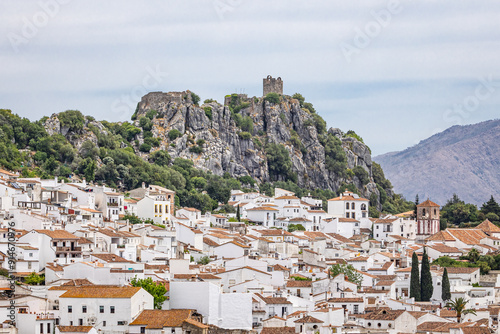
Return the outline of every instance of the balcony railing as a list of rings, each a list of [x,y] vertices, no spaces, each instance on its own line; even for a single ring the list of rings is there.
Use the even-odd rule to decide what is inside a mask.
[[[107,203],[108,206],[113,207],[117,207],[118,205],[119,204],[115,202],[114,202]]]
[[[70,247],[56,247],[56,252],[81,252],[82,250],[82,248],[80,247],[73,247],[73,249]]]

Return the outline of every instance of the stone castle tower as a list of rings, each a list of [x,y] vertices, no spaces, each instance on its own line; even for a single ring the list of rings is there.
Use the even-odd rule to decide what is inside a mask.
[[[417,236],[426,237],[430,236],[440,231],[440,206],[429,199],[417,205]]]
[[[280,77],[276,78],[272,78],[272,76],[268,74],[267,78],[263,78],[263,96],[265,96],[269,93],[273,92],[282,95],[283,93],[283,82],[281,78]]]

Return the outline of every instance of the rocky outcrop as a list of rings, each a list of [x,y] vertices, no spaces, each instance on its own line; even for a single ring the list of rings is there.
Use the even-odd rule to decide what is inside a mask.
[[[136,112],[136,126],[139,126],[139,119],[151,110],[157,111],[152,130],[153,135],[161,140],[160,149],[167,150],[172,158],[178,157],[192,160],[197,168],[209,170],[218,175],[228,172],[235,177],[249,175],[260,182],[271,181],[265,147],[266,143],[282,144],[288,151],[292,165],[292,172],[297,175],[297,182],[301,187],[329,189],[336,191],[343,182],[357,184],[364,195],[368,197],[372,193],[379,194],[372,177],[372,163],[370,150],[366,145],[352,137],[345,137],[341,130],[332,128],[327,131],[341,140],[347,160],[347,168],[361,167],[367,171],[370,177],[370,182],[364,185],[355,177],[338,175],[328,169],[325,163],[325,148],[323,143],[327,133],[317,134],[313,116],[308,110],[301,108],[298,101],[283,95],[280,103],[273,104],[261,98],[249,98],[245,95],[238,95],[238,105],[244,105],[235,117],[227,103],[231,100],[226,97],[226,106],[213,102],[197,106],[192,103],[190,91],[167,93],[155,92],[147,94],[141,99]],[[250,137],[237,124],[236,117],[249,118],[253,124]],[[191,149],[200,139],[204,140],[202,153],[193,153]],[[182,136],[170,141],[168,134],[173,129],[180,131]],[[300,143],[297,147],[297,137]]]

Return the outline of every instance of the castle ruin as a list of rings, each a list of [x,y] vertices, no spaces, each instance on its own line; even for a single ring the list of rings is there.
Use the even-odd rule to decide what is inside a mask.
[[[283,93],[283,82],[281,78],[281,77],[276,78],[272,78],[272,76],[268,74],[267,78],[263,78],[263,96],[265,96],[269,93],[276,93],[282,95]]]

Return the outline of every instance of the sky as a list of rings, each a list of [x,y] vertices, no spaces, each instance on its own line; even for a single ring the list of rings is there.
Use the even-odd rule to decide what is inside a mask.
[[[142,96],[151,91],[194,91],[203,99],[212,98],[222,102],[225,95],[236,92],[262,97],[262,79],[268,75],[283,78],[285,94],[301,93],[331,127],[356,131],[376,155],[404,149],[453,125],[470,124],[499,117],[500,91],[500,1],[411,1],[407,0],[373,1],[269,1],[251,0],[155,1],[2,0],[0,4],[0,106],[32,120],[70,109],[76,109],[99,120],[128,121]]]

